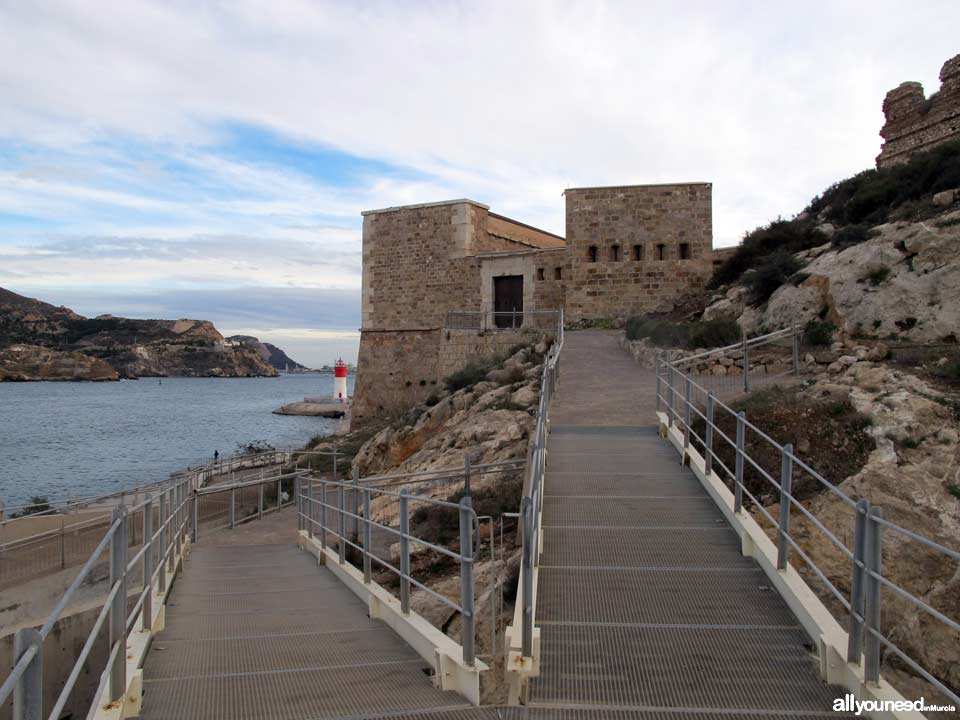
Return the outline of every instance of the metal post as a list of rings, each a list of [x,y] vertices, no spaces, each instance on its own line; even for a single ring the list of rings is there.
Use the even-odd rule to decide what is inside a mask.
[[[167,513],[166,504],[166,491],[161,491],[159,498],[159,514],[158,519],[160,526],[158,557],[159,566],[158,591],[163,594],[166,590],[166,579],[167,567],[166,550],[168,534],[166,526]]]
[[[464,455],[464,490],[467,497],[472,496],[471,479],[471,461],[469,453]]]
[[[320,515],[321,545],[322,549],[326,549],[327,545],[327,532],[328,532],[326,520],[327,500],[327,482],[321,479],[321,494]]]
[[[371,521],[370,504],[370,489],[364,489],[363,515],[364,519],[363,546],[364,549],[363,560],[364,584],[370,584],[372,576],[371,552],[372,546]]]
[[[866,565],[865,557],[866,549],[866,532],[867,518],[870,506],[868,500],[862,499],[857,502],[855,513],[854,545],[852,567],[850,623],[849,623],[847,661],[853,663],[860,664],[863,644],[864,586],[864,572]]]
[[[172,549],[175,544],[175,523],[173,494],[174,490],[171,486],[166,493],[167,499],[167,530],[165,536],[166,544],[170,546],[171,550],[167,556],[167,561],[168,565],[167,569],[172,575],[175,565],[175,557]]]
[[[353,500],[352,504],[353,514],[353,530],[352,537],[354,542],[357,542],[359,534],[359,466],[353,466]]]
[[[410,590],[409,524],[408,502],[407,489],[401,489],[399,504],[400,538],[400,588],[401,610],[404,615],[409,614]]]
[[[172,514],[174,518],[173,530],[176,550],[171,562],[171,571],[175,570],[176,559],[180,557],[182,552],[182,539],[180,530],[181,518],[181,485],[175,485],[173,492],[173,496],[174,506],[172,510]]]
[[[338,559],[340,564],[344,564],[346,559],[345,528],[345,517],[344,513],[345,501],[345,494],[343,484],[337,485],[338,491],[338,546],[339,550]]]
[[[302,494],[302,485],[300,476],[296,476],[293,483],[294,489],[294,505],[296,510],[297,520],[297,528],[299,532],[304,529],[303,507]]]
[[[278,478],[277,483],[277,495],[276,506],[277,510],[281,509],[282,505],[282,480]]]
[[[881,630],[881,584],[879,579],[882,561],[882,537],[881,526],[877,519],[884,517],[880,507],[871,507],[867,520],[866,540],[865,601],[865,681],[879,685],[880,677],[880,656],[881,646],[878,636]]]
[[[336,482],[338,478],[338,453],[336,445],[334,445],[333,454],[333,481]]]
[[[262,519],[264,510],[264,485],[261,483],[258,487],[258,519]]]
[[[706,421],[704,447],[705,476],[709,477],[712,471],[713,453],[712,447],[713,443],[714,405],[714,397],[712,392],[708,392],[706,403]]]
[[[800,374],[799,353],[800,331],[798,326],[794,326],[792,340],[792,357],[794,374],[798,375]]]
[[[655,356],[655,380],[656,384],[655,401],[656,405],[655,406],[656,411],[659,412],[661,408],[661,382],[660,371],[661,359],[660,354],[658,351]]]
[[[61,518],[60,537],[60,551],[61,569],[66,568],[65,553],[65,518],[62,514]]]
[[[777,567],[779,571],[787,568],[789,553],[789,543],[788,543],[790,520],[792,481],[792,444],[786,444],[781,451],[780,504],[780,512],[778,536],[778,544]]]
[[[668,427],[674,425],[674,411],[675,407],[674,396],[674,368],[668,364]]]
[[[305,479],[307,491],[305,500],[306,506],[306,511],[304,514],[305,522],[307,526],[308,537],[312,538],[314,533],[314,527],[313,523],[314,515],[313,490],[313,483],[312,478]],[[301,483],[301,493],[303,488],[303,483]]]
[[[109,676],[108,700],[112,703],[120,699],[126,690],[126,618],[127,596],[126,568],[127,564],[127,508],[121,504],[114,509],[113,521],[121,521],[111,540],[110,559],[110,587],[119,586],[113,598],[109,613],[109,646],[115,657]]]
[[[461,606],[462,610],[461,643],[463,650],[463,661],[469,665],[473,665],[475,658],[475,618],[473,564],[474,557],[472,536],[473,526],[471,500],[469,496],[461,497],[459,514],[460,534],[461,582]]]
[[[229,518],[229,528],[232,529],[235,527],[235,503],[236,487],[231,488],[230,495]]]
[[[143,574],[142,585],[144,596],[142,615],[142,629],[148,631],[152,626],[152,601],[153,552],[154,548],[152,543],[153,527],[153,514],[152,495],[147,493],[143,510],[143,532],[145,549],[143,554],[142,567]]]
[[[739,513],[742,509],[743,491],[744,461],[745,431],[745,412],[742,411],[737,414],[736,437],[735,478],[734,484],[735,513]]]
[[[684,410],[684,450],[689,449],[690,441],[691,406],[692,384],[690,376],[685,374]],[[687,460],[685,455],[683,461]]]
[[[749,392],[749,382],[748,378],[749,370],[749,352],[747,342],[746,332],[744,332],[742,336],[743,364],[743,386],[744,392]]]
[[[192,517],[191,540],[192,543],[196,543],[198,538],[199,514],[198,508],[199,500],[199,496],[195,489],[192,493]]]
[[[43,658],[43,651],[42,640],[39,631],[33,628],[23,628],[16,632],[14,642],[14,665],[33,646],[37,647],[36,653],[27,666],[19,681],[15,686],[13,697],[13,719],[18,720],[43,720],[43,680],[42,676]]]
[[[533,526],[532,518],[533,512],[532,501],[528,496],[521,499],[520,520],[522,527],[522,570],[521,574],[522,582],[522,657],[532,657],[532,644],[533,580],[532,576],[533,568]]]

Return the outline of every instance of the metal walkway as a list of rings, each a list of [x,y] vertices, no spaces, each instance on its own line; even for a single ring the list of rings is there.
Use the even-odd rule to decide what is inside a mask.
[[[739,539],[699,482],[657,434],[650,388],[652,374],[640,370],[609,334],[569,332],[549,442],[543,513],[543,541],[536,618],[541,631],[541,675],[530,682],[528,718],[717,718],[836,717],[831,702],[844,691],[825,685],[819,678],[809,639],[757,564],[741,555]]]
[[[479,718],[459,694],[437,690],[424,670],[428,665],[386,625],[367,616],[367,606],[316,560],[292,545],[205,546],[202,542],[191,551],[168,604],[165,629],[157,636],[144,667],[143,719],[150,720],[315,720],[321,718]]]

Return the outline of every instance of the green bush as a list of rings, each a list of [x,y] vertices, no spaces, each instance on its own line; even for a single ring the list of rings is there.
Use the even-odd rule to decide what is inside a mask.
[[[804,344],[816,347],[830,346],[836,327],[832,321],[826,320],[815,319],[810,321],[805,325],[803,337]]]
[[[891,272],[890,267],[882,266],[872,270],[868,273],[867,278],[871,285],[877,286],[884,282],[890,276]]]
[[[801,264],[790,252],[780,250],[767,257],[753,270],[744,276],[744,282],[751,294],[751,300],[754,305],[759,305],[763,303],[792,276],[801,269]]]
[[[742,336],[740,328],[736,321],[723,319],[685,323],[676,323],[666,319],[637,316],[628,319],[626,325],[626,337],[630,340],[646,339],[653,345],[657,347],[679,348],[720,347],[737,342]]]
[[[489,366],[475,362],[471,362],[461,369],[453,373],[444,380],[444,383],[449,392],[455,392],[462,389],[470,387],[482,381],[486,376],[489,371]]]
[[[761,227],[747,234],[732,256],[725,261],[714,273],[709,283],[709,287],[718,287],[738,280],[748,270],[756,268],[770,255],[776,253],[794,254],[821,245],[827,241],[826,235],[815,229],[812,220],[796,220],[788,221],[779,219],[766,226]]]
[[[30,504],[23,508],[17,512],[11,514],[11,518],[18,518],[47,512],[52,509],[49,498],[45,496],[32,496],[30,500]]]
[[[849,247],[866,241],[870,236],[870,230],[864,225],[856,224],[841,228],[833,236],[831,242],[833,247],[841,249]]]

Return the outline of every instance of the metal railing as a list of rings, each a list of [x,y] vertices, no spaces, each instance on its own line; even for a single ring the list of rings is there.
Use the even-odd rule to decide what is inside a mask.
[[[474,311],[449,311],[446,316],[444,324],[444,329],[485,330],[519,330],[533,332],[553,332],[556,328],[559,310],[524,310],[520,309],[508,311],[480,310]]]
[[[107,625],[109,653],[93,703],[113,703],[119,701],[127,690],[127,641],[131,634],[142,631],[150,632],[154,616],[153,604],[155,593],[163,599],[188,542],[188,527],[192,514],[187,510],[191,500],[189,481],[184,479],[130,507],[121,503],[113,507],[109,526],[99,543],[40,628],[23,628],[16,632],[14,643],[14,666],[0,688],[0,706],[13,696],[13,720],[59,720],[71,696],[103,627]],[[100,611],[50,711],[44,712],[44,641],[54,630],[81,586],[90,581],[91,573],[109,548],[109,585]],[[140,548],[129,558],[131,525],[139,516],[142,533]],[[143,583],[131,612],[127,613],[128,589],[137,582]]]
[[[461,468],[447,468],[415,473],[360,477],[355,470],[351,482],[298,476],[296,492],[298,527],[312,537],[319,536],[322,550],[335,551],[338,564],[348,563],[350,554],[356,553],[353,564],[362,569],[364,585],[374,583],[373,574],[375,565],[398,579],[401,614],[410,615],[411,589],[415,587],[461,615],[462,660],[466,665],[474,666],[477,655],[475,647],[476,621],[474,570],[481,548],[480,518],[472,507],[471,478],[482,474],[518,470],[524,461],[516,460],[471,466],[469,458]],[[460,601],[455,602],[414,577],[410,559],[421,550],[458,563],[460,574]],[[411,530],[411,522],[422,509],[448,511],[457,515],[457,550],[418,536]],[[446,481],[463,478],[465,493],[458,504],[413,493],[406,487],[394,490],[398,486]],[[375,511],[388,518],[385,506],[397,504],[396,524],[374,520],[374,503],[380,505]],[[384,558],[392,544],[398,545],[397,559],[391,562]]]
[[[193,506],[194,519],[193,524],[198,535],[201,528],[208,530],[225,527],[232,529],[237,525],[252,519],[262,519],[265,515],[294,504],[294,487],[297,479],[309,474],[310,470],[296,470],[284,473],[281,467],[275,474],[265,474],[249,480],[212,485],[195,491],[196,500]]]
[[[695,381],[688,368],[697,358],[686,358],[673,362],[658,362],[656,373],[656,411],[666,414],[668,426],[681,432],[684,452],[699,452],[702,457],[705,476],[715,476],[733,490],[734,513],[745,512],[745,502],[776,530],[777,570],[786,570],[794,553],[808,567],[842,609],[848,628],[847,662],[863,666],[866,682],[879,683],[882,653],[887,652],[895,656],[958,705],[960,695],[895,644],[881,625],[882,590],[887,590],[935,620],[960,639],[960,623],[894,582],[882,569],[883,535],[891,532],[918,544],[945,559],[960,562],[959,552],[885,519],[881,508],[862,498],[855,500],[798,456],[791,444],[781,444],[715,396],[711,390]],[[849,564],[850,594],[843,593],[799,542],[790,525],[798,513],[817,529]],[[847,505],[853,517],[850,527],[831,530],[799,500],[795,489],[803,475]],[[775,518],[758,498],[760,491],[750,492],[745,481],[748,475],[770,489],[779,500],[779,511]],[[748,453],[749,439],[774,452],[779,459],[779,468],[764,468],[762,460]],[[752,339],[745,351],[781,337],[791,330]],[[852,548],[838,538],[838,534],[853,538]],[[710,352],[714,355],[738,349],[739,345]]]
[[[556,337],[544,361],[541,377],[540,395],[534,435],[530,446],[527,479],[520,509],[522,534],[521,568],[518,597],[522,605],[521,642],[521,656],[525,661],[533,657],[533,631],[535,623],[534,578],[539,562],[540,551],[539,547],[547,441],[549,433],[549,411],[560,375],[560,355],[564,340],[564,327],[563,312],[559,311],[556,321]]]

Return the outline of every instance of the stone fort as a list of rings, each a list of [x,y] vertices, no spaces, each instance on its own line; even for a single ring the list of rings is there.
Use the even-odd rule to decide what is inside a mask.
[[[712,248],[712,188],[709,182],[566,189],[566,238],[492,212],[488,206],[467,198],[363,212],[362,289],[362,325],[353,418],[360,422],[372,416],[398,413],[430,397],[447,376],[475,358],[492,355],[518,343],[522,333],[549,331],[556,315],[541,313],[564,308],[566,323],[626,316],[668,307],[676,297],[704,286],[724,252]]]
[[[883,110],[886,120],[880,134],[884,141],[881,151],[876,161],[877,167],[881,168],[906,162],[913,153],[930,149],[939,144],[960,138],[960,54],[944,62],[939,75],[941,83],[940,89],[929,97],[925,96],[923,86],[917,82],[905,82],[887,93],[883,103]]]

